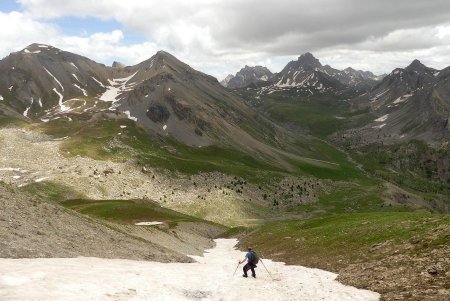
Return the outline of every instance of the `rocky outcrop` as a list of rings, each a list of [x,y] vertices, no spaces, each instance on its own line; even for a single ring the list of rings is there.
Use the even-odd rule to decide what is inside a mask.
[[[266,67],[258,66],[253,67],[245,66],[233,77],[228,76],[224,81],[228,80],[226,87],[233,89],[239,88],[243,88],[251,85],[255,85],[267,82],[273,77],[273,73],[268,69]]]

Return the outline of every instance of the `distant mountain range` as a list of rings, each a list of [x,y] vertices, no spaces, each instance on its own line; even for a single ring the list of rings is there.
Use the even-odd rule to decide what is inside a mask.
[[[168,135],[188,145],[202,146],[214,144],[226,144],[267,153],[273,152],[266,144],[277,140],[276,136],[282,136],[280,127],[259,114],[230,89],[251,88],[257,100],[262,96],[286,95],[304,97],[324,95],[331,101],[347,101],[354,111],[368,110],[369,121],[338,135],[357,146],[379,141],[392,142],[404,139],[417,138],[431,143],[449,138],[450,94],[450,69],[439,70],[431,69],[415,59],[407,68],[397,68],[383,78],[368,71],[360,71],[349,68],[339,70],[323,64],[310,53],[303,54],[295,61],[289,62],[281,72],[274,74],[264,66],[244,67],[234,76],[230,75],[220,83],[213,77],[195,70],[168,53],[160,51],[147,60],[133,66],[125,66],[117,61],[109,67],[79,55],[41,44],[32,44],[20,51],[12,53],[0,61],[0,109],[2,114],[11,115],[25,120],[46,122],[59,118],[75,118],[74,111],[111,113],[120,114],[136,121],[141,127],[162,135]]]
[[[375,85],[383,77],[374,75],[371,71],[365,71],[355,70],[349,67],[344,70],[338,70],[333,68],[328,65],[323,66],[311,53],[305,53],[298,58],[298,60],[289,62],[280,73],[272,74],[267,68],[259,66],[253,67],[246,66],[242,69],[234,76],[230,75],[222,81],[223,85],[231,89],[242,88],[257,84],[262,87],[259,91],[264,94],[271,94],[277,92],[289,91],[301,94],[330,93],[335,93],[350,88],[355,89],[359,91],[367,89]]]
[[[415,60],[405,68],[397,68],[387,75],[377,76],[369,71],[355,70],[349,67],[343,70],[338,70],[323,64],[310,53],[305,53],[296,60],[288,63],[282,70],[263,81],[256,78],[243,77],[242,74],[256,74],[252,71],[263,67],[245,67],[234,77],[228,81],[228,87],[233,89],[244,88],[253,88],[258,95],[296,95],[300,97],[311,97],[325,94],[331,100],[343,100],[349,103],[354,111],[368,110],[370,116],[375,116],[367,124],[347,130],[341,137],[351,145],[358,146],[379,142],[392,143],[408,140],[412,138],[423,140],[432,143],[445,140],[450,136],[449,128],[450,104],[450,67],[440,71],[423,65],[419,60]],[[249,81],[240,80],[241,85],[229,85],[234,78],[245,78]]]

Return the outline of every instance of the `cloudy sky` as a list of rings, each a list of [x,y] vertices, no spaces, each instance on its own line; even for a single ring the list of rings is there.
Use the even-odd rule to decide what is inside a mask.
[[[307,51],[311,52],[323,63],[338,68],[352,67],[372,71],[378,74],[389,72],[396,67],[406,66],[416,57],[429,66],[439,69],[450,66],[450,1],[446,0],[220,0],[62,0],[1,0],[0,5],[0,56],[4,57],[11,52],[19,50],[34,42],[46,43],[62,49],[80,54],[109,65],[115,60],[131,65],[150,57],[158,50],[162,49],[170,52],[193,67],[222,79],[229,73],[235,73],[245,65],[263,65],[275,72],[280,71],[286,63]]]

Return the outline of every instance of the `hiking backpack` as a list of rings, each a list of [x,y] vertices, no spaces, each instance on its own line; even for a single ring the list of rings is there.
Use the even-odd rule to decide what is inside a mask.
[[[258,264],[260,259],[256,252],[252,251],[251,252],[253,256],[252,264],[256,265],[257,264]]]

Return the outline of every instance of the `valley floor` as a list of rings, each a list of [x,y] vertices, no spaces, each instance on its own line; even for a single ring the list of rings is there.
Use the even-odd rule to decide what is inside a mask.
[[[259,264],[257,269],[257,279],[241,277],[242,264],[234,276],[233,272],[239,259],[243,258],[245,254],[233,248],[238,242],[234,239],[217,239],[215,248],[206,251],[203,257],[193,256],[197,263],[165,263],[116,259],[107,259],[80,257],[76,258],[0,259],[0,300],[156,300],[190,300],[195,299],[218,300],[241,300],[248,297],[254,300],[334,300],[338,301],[353,300],[370,301],[379,299],[379,294],[343,285],[335,280],[337,275],[326,271],[298,266],[287,266],[283,263],[267,260],[263,261],[271,275]]]

